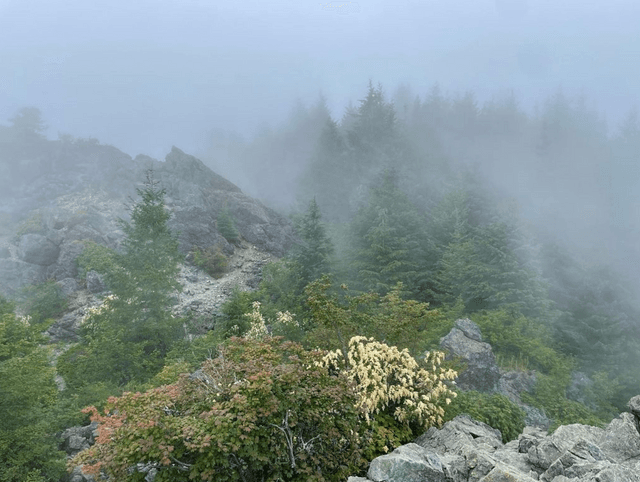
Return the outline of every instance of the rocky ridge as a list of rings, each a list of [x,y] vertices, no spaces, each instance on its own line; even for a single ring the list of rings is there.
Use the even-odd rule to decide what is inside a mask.
[[[79,289],[85,281],[79,279],[75,261],[84,248],[83,241],[89,240],[118,250],[123,234],[117,219],[128,220],[127,206],[136,195],[135,189],[141,187],[149,170],[153,170],[153,176],[166,191],[166,205],[171,213],[169,227],[179,235],[180,249],[185,254],[195,247],[206,248],[217,245],[227,256],[232,256],[237,249],[217,231],[217,218],[222,210],[228,210],[242,239],[259,250],[281,257],[295,241],[294,231],[289,220],[244,193],[236,186],[212,171],[197,159],[173,147],[163,163],[142,155],[125,162],[126,155],[114,148],[106,150],[112,157],[100,157],[102,164],[87,161],[77,165],[88,172],[81,175],[70,170],[67,181],[61,184],[60,174],[44,174],[32,182],[46,185],[47,180],[53,185],[51,189],[43,189],[39,204],[27,214],[17,211],[13,203],[0,194],[0,210],[11,212],[22,219],[10,235],[5,232],[0,240],[0,294],[11,296],[19,291],[22,286],[53,279],[62,283],[68,293],[74,292],[74,279]],[[26,205],[33,206],[35,193],[28,189],[22,193]],[[72,189],[64,194],[56,186],[63,186]]]
[[[549,435],[537,428],[527,426],[518,439],[503,445],[499,431],[462,414],[439,429],[433,427],[413,442],[402,446],[390,453],[374,459],[371,463],[366,477],[349,477],[348,482],[530,482],[538,480],[546,482],[640,482],[640,398],[640,394],[629,401],[629,412],[622,413],[605,428],[601,428],[577,424],[561,426]]]

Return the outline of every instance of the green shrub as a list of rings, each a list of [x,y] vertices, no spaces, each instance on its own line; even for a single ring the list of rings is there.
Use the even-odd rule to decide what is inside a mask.
[[[64,453],[58,451],[54,434],[58,428],[56,424],[54,411],[58,400],[58,393],[55,382],[55,369],[50,365],[51,351],[43,346],[46,340],[38,327],[31,324],[27,318],[18,317],[11,313],[0,314],[0,482],[47,481],[57,481],[64,472]]]
[[[78,455],[71,464],[87,464],[84,469],[97,474],[101,469],[115,481],[141,481],[144,475],[130,470],[139,463],[158,463],[160,479],[178,482],[194,480],[211,481],[275,480],[290,481],[341,481],[367,467],[358,443],[359,417],[355,407],[355,395],[346,377],[332,375],[319,364],[323,354],[304,350],[300,345],[272,338],[262,341],[233,338],[222,350],[223,355],[206,361],[202,366],[199,377],[182,377],[178,382],[141,393],[126,393],[122,397],[111,399],[103,413],[92,407],[87,410],[100,425],[96,444]]]
[[[25,234],[43,234],[45,231],[45,226],[42,214],[40,210],[35,210],[23,221],[19,225],[17,229],[16,236],[19,237]]]
[[[61,314],[67,308],[67,301],[59,285],[54,280],[50,280],[41,284],[25,286],[22,290],[21,295],[22,300],[21,305],[24,311],[30,318],[30,322],[35,326],[40,326],[48,320]]]
[[[235,223],[232,215],[226,206],[225,208],[220,211],[217,218],[217,228],[221,235],[228,241],[232,243],[236,243],[239,239],[239,234],[235,226]]]
[[[477,323],[481,330],[485,341],[490,343],[499,360],[510,366],[518,361],[522,364],[526,362],[527,368],[540,370],[545,374],[556,373],[569,374],[574,366],[573,362],[568,358],[552,348],[552,339],[549,330],[537,320],[525,317],[515,309],[503,308],[499,310],[487,311],[474,315],[473,321]]]
[[[561,425],[578,423],[587,425],[602,426],[610,420],[603,420],[595,413],[581,403],[567,399],[565,395],[566,388],[570,382],[570,378],[569,374],[560,374],[547,375],[538,373],[536,384],[532,393],[522,393],[521,398],[526,403],[544,410],[545,414],[551,419],[552,423],[550,431],[556,430],[554,429]]]
[[[77,257],[76,262],[82,277],[84,278],[87,272],[93,270],[99,273],[105,274],[113,271],[117,265],[115,260],[116,256],[116,252],[113,250],[89,240],[81,241],[84,246],[82,253]]]
[[[196,246],[192,252],[193,256],[193,264],[203,270],[211,276],[215,278],[220,278],[227,271],[228,263],[227,257],[222,252],[220,246],[212,246],[202,249]]]
[[[525,412],[503,395],[497,394],[487,394],[475,391],[467,391],[465,392],[459,392],[458,395],[447,408],[445,418],[446,421],[452,420],[456,415],[465,414],[476,420],[487,424],[496,429],[501,431],[503,443],[516,439],[525,427]]]

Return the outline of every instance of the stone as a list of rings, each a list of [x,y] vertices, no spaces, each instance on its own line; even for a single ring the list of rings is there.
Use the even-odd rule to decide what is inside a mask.
[[[547,482],[640,482],[640,436],[635,427],[635,416],[640,400],[640,396],[632,399],[628,404],[633,413],[625,412],[611,422],[605,429],[577,424],[561,426],[550,435],[536,427],[525,427],[518,440],[501,445],[499,432],[465,415],[459,416],[448,422],[440,429],[432,427],[412,443],[400,447],[390,454],[379,457],[371,463],[368,479],[356,479],[351,482],[413,481],[480,482],[530,482],[536,480]],[[429,459],[428,453],[437,458],[439,465],[434,458]],[[430,470],[433,475],[423,475]]]
[[[48,266],[56,262],[61,249],[55,244],[44,236],[39,234],[25,234],[20,239],[18,251],[18,257],[25,262],[42,266]]]
[[[103,276],[93,270],[89,270],[86,275],[86,282],[87,290],[92,293],[100,293],[106,291],[107,289],[103,279]]]
[[[463,332],[464,335],[468,338],[479,342],[483,342],[481,331],[477,324],[467,318],[456,320],[454,326]]]
[[[79,288],[78,282],[73,278],[65,278],[57,282],[57,285],[60,286],[61,290],[65,297],[78,290]]]
[[[640,434],[640,395],[634,397],[629,401],[628,406],[631,414],[634,416],[636,429]]]
[[[489,344],[467,337],[463,331],[457,328],[453,328],[447,335],[440,340],[440,346],[448,352],[448,358],[458,358],[466,364],[466,369],[460,373],[456,381],[459,387],[464,390],[476,390],[486,392],[494,391],[498,383],[500,376],[495,357]]]
[[[367,477],[374,482],[422,482],[426,480],[433,482],[446,482],[446,477],[444,473],[441,461],[438,455],[425,449],[415,443],[411,443],[399,447],[389,454],[378,457],[371,462],[368,472]]]
[[[84,249],[83,243],[79,241],[70,241],[68,242],[63,242],[60,248],[60,252],[58,257],[56,263],[47,268],[47,274],[48,278],[54,278],[59,280],[71,277],[72,278],[77,277],[78,273],[76,260]]]
[[[633,460],[640,460],[640,434],[636,427],[636,419],[630,412],[624,412],[611,422],[605,429],[597,444],[609,458],[626,462]]]
[[[535,480],[528,475],[521,472],[503,464],[497,464],[487,475],[481,478],[479,482],[534,482]]]

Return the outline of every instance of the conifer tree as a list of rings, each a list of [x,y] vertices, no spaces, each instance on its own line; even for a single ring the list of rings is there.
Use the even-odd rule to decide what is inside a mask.
[[[302,241],[293,251],[292,259],[297,263],[299,272],[298,271],[299,278],[303,287],[312,281],[329,272],[330,265],[329,259],[334,249],[322,222],[322,217],[319,206],[314,198],[309,204],[308,210],[299,220],[297,224],[297,232]]]
[[[368,203],[359,210],[351,226],[354,251],[353,256],[353,267],[356,273],[355,286],[385,294],[398,282],[402,282],[407,290],[420,298],[418,294],[422,290],[429,275],[426,269],[423,246],[425,238],[424,231],[424,221],[416,209],[399,187],[397,171],[387,170],[382,175],[377,184],[370,189]]]
[[[149,171],[144,188],[138,189],[139,201],[131,208],[131,222],[120,221],[125,234],[122,253],[111,253],[111,266],[104,271],[105,280],[111,292],[101,307],[93,309],[85,317],[83,325],[83,343],[66,354],[59,365],[72,388],[99,382],[108,382],[117,387],[121,387],[132,381],[146,381],[163,367],[164,358],[174,342],[181,338],[182,320],[173,316],[170,310],[173,300],[172,295],[181,288],[177,278],[181,256],[178,250],[178,242],[166,225],[170,215],[166,209],[164,201],[165,189],[160,189]]]

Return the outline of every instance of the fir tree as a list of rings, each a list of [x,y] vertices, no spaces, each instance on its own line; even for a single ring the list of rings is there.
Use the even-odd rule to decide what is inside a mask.
[[[399,187],[397,171],[386,170],[377,184],[370,189],[368,203],[359,210],[351,226],[354,250],[353,263],[357,280],[355,285],[368,290],[373,290],[385,295],[397,282],[402,282],[406,288],[416,296],[423,289],[428,273],[425,268],[423,245],[424,241],[424,221],[416,209]]]
[[[309,204],[307,212],[299,218],[296,228],[297,232],[300,237],[302,242],[295,247],[291,258],[297,263],[299,278],[303,287],[313,280],[317,279],[322,275],[328,273],[330,268],[329,259],[334,250],[332,243],[326,233],[321,214],[318,204],[314,198]]]
[[[173,316],[169,310],[174,301],[172,294],[181,288],[177,278],[181,256],[178,250],[178,242],[167,226],[170,215],[166,209],[164,201],[165,190],[159,188],[149,171],[144,188],[137,191],[141,199],[131,208],[131,222],[120,221],[126,237],[122,243],[123,253],[110,253],[110,266],[104,273],[106,282],[112,293],[101,307],[90,312],[85,318],[83,329],[83,343],[66,354],[60,366],[72,388],[88,384],[106,381],[120,388],[131,381],[146,381],[161,369],[166,355],[173,343],[181,338],[182,320]]]

